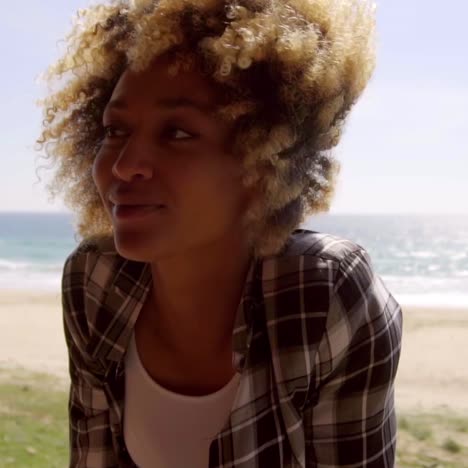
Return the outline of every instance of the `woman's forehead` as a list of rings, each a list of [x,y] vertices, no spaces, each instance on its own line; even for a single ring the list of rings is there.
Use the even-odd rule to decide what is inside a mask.
[[[154,59],[146,69],[137,72],[127,68],[121,76],[114,89],[111,100],[126,100],[130,101],[142,99],[146,100],[151,99],[155,100],[166,99],[184,99],[196,102],[202,106],[213,107],[219,104],[221,96],[219,91],[212,81],[195,68],[186,71],[181,67],[175,75],[171,74],[170,70],[174,62],[174,57],[165,55]]]

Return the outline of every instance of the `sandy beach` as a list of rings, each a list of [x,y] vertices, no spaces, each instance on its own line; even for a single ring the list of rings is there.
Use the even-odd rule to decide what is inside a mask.
[[[403,305],[404,321],[403,347],[396,384],[396,409],[421,411],[449,408],[468,415],[468,309],[412,307]],[[29,291],[0,291],[0,369],[17,368],[51,373],[67,381],[67,356],[64,338],[59,294]]]
[[[66,348],[63,331],[60,293],[56,293],[29,291],[0,291],[0,368],[22,367],[28,370],[51,373],[61,377],[66,377],[68,364]]]

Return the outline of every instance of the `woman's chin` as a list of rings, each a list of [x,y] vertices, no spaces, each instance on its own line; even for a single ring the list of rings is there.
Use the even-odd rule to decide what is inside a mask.
[[[141,262],[151,262],[170,255],[171,247],[167,242],[155,235],[144,235],[141,233],[135,233],[114,231],[114,241],[117,252],[123,257],[129,260]]]

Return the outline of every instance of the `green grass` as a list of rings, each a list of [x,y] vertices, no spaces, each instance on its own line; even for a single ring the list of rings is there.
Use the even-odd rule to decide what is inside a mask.
[[[459,444],[451,438],[450,437],[445,439],[442,445],[442,448],[447,451],[453,453],[457,453],[461,451],[461,448]]]
[[[0,369],[0,467],[29,468],[62,468],[67,466],[68,458],[67,399],[65,384],[47,375]]]
[[[397,467],[402,468],[422,467],[429,468],[468,468],[468,414],[460,415],[446,410],[433,413],[416,413],[399,415],[398,422]]]
[[[62,468],[67,466],[68,456],[67,391],[66,382],[61,382],[51,376],[16,370],[12,371],[0,368],[0,468]],[[468,468],[468,414],[462,415],[452,413],[448,411],[440,411],[436,413],[407,413],[398,415],[397,468],[423,467],[428,468]]]

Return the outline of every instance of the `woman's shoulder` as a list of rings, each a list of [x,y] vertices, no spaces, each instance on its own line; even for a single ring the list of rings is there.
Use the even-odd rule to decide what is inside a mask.
[[[328,297],[330,289],[349,298],[353,295],[352,302],[356,302],[360,300],[359,294],[364,291],[379,290],[382,295],[388,297],[388,291],[375,270],[369,253],[366,248],[352,240],[336,235],[304,229],[297,229],[291,235],[282,251],[278,255],[266,258],[263,262],[263,275],[264,287],[273,295],[294,294],[309,290],[314,292],[306,296],[315,300],[320,289],[325,297]]]
[[[64,263],[62,279],[62,289],[72,289],[85,288],[90,283],[98,286],[104,289],[109,282],[119,269],[124,260],[117,252],[115,246],[112,236],[103,236],[85,239],[69,254]]]
[[[398,311],[399,305],[374,267],[370,254],[364,247],[354,241],[335,235],[313,231],[306,229],[297,229],[291,236],[286,246],[280,255],[266,260],[263,271],[264,287],[272,297],[280,297],[286,295],[293,301],[298,294],[303,299],[315,304],[320,296],[326,302],[329,298],[338,301],[343,312],[355,309],[355,304],[363,304],[367,307],[373,307],[379,315],[386,307],[390,310]]]
[[[325,337],[325,342],[330,342],[335,338],[347,336],[351,339],[361,327],[372,329],[376,333],[380,330],[393,330],[396,337],[401,335],[401,307],[387,287],[373,265],[369,254],[365,248],[358,243],[342,237],[300,228],[292,234],[286,247],[280,255],[265,260],[262,276],[264,294],[268,312],[274,323],[280,323],[279,316],[288,315],[292,312],[299,318],[298,323],[302,325],[302,319],[313,323],[319,337]],[[303,314],[304,309],[308,314]],[[318,344],[316,339],[313,344]]]
[[[278,262],[286,261],[296,257],[305,257],[309,260],[314,258],[327,261],[339,263],[345,259],[350,255],[361,252],[368,256],[367,249],[356,242],[346,238],[337,235],[305,229],[296,229],[290,236],[284,248],[277,256],[273,257]]]
[[[133,307],[121,307],[127,303],[136,303],[143,294],[143,290],[147,287],[147,277],[145,264],[125,259],[117,253],[112,238],[96,238],[83,241],[67,258],[64,265],[62,279],[62,300],[66,339],[75,359],[85,362],[87,368],[93,366],[94,358],[100,355],[106,356],[119,351],[113,343],[118,341],[119,335],[113,330],[109,336],[109,324],[118,320],[123,330],[129,322],[128,315],[133,312]],[[103,370],[96,364],[95,373]]]

